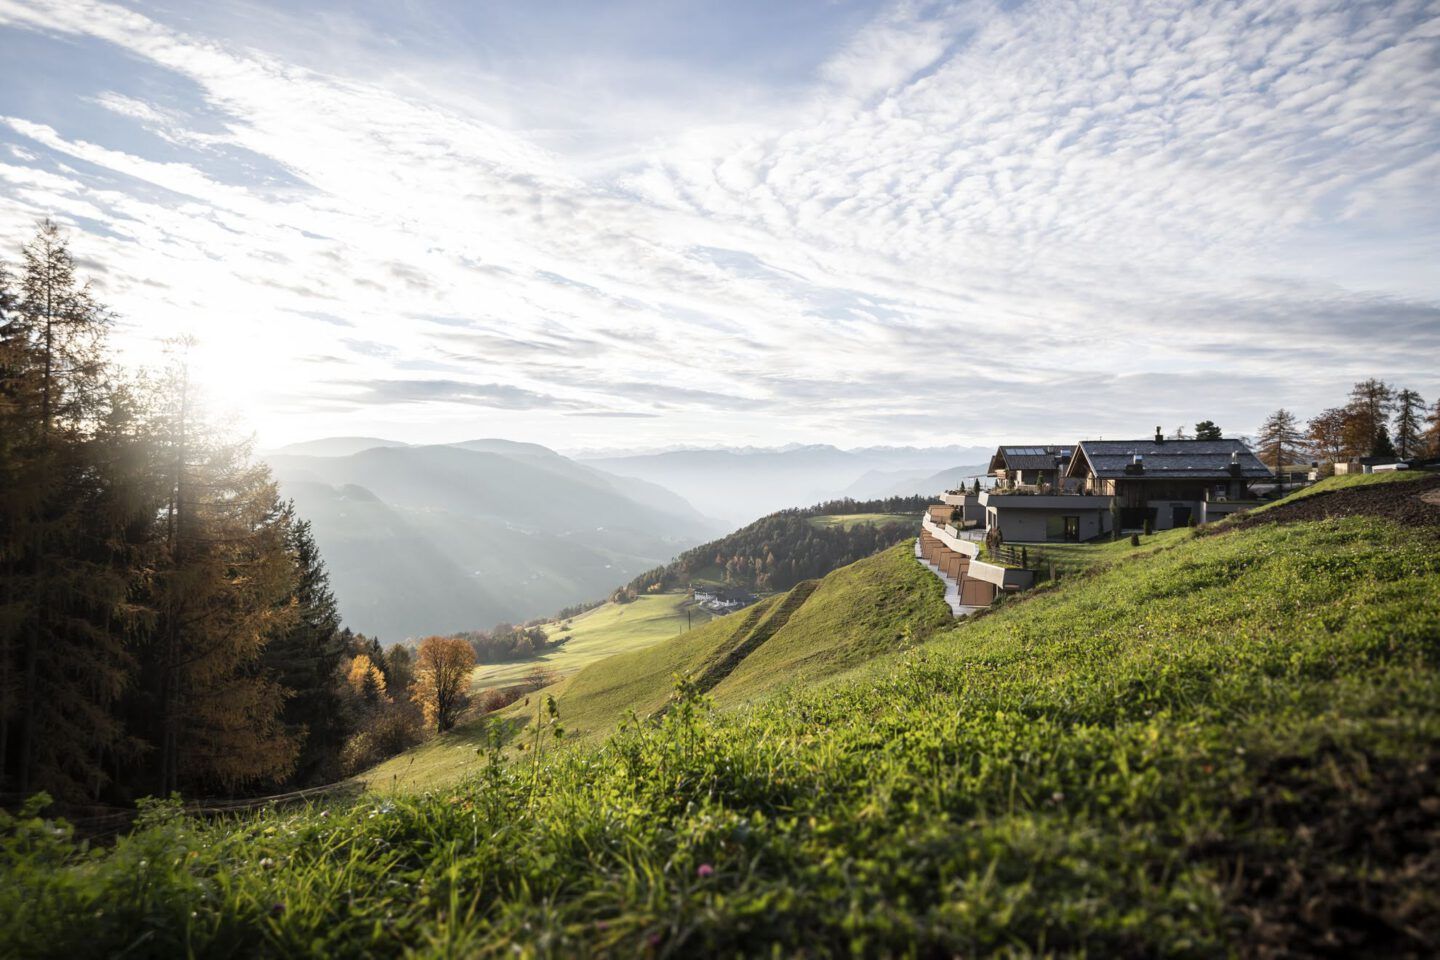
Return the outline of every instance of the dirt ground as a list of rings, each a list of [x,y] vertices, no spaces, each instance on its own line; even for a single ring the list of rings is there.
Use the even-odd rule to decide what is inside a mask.
[[[1264,524],[1316,520],[1357,515],[1369,515],[1385,518],[1405,526],[1435,528],[1436,535],[1440,537],[1440,474],[1423,474],[1414,480],[1348,488],[1310,496],[1254,514],[1244,515],[1223,527],[1231,530],[1242,529]]]

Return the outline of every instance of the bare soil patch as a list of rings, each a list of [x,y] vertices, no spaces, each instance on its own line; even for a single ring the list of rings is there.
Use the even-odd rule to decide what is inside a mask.
[[[1434,528],[1440,536],[1440,475],[1425,474],[1412,481],[1353,487],[1301,498],[1291,503],[1277,505],[1262,512],[1244,515],[1232,523],[1225,524],[1223,529],[1236,530],[1271,523],[1286,523],[1362,515],[1377,516],[1405,526]]]

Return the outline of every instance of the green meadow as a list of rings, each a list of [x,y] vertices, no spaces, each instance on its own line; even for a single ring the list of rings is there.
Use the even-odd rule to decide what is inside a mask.
[[[691,601],[686,593],[665,593],[640,596],[627,604],[609,602],[575,617],[544,624],[548,639],[566,638],[564,644],[536,659],[476,666],[472,682],[472,693],[523,683],[540,668],[559,676],[566,676],[605,657],[642,649],[709,622],[713,614]]]
[[[1229,529],[1203,537],[1184,530],[1105,547],[1105,560],[968,621],[949,621],[936,583],[902,545],[679,637],[588,665],[556,688],[451,737],[447,748],[468,755],[413,788],[374,783],[363,797],[203,822],[156,805],[133,834],[97,850],[33,813],[0,825],[0,941],[18,956],[675,956],[679,955],[1219,957],[1233,955],[1427,955],[1440,936],[1440,791],[1440,539],[1436,529],[1360,515]]]
[[[887,524],[918,525],[919,515],[879,513],[861,513],[857,514],[833,514],[808,517],[808,522],[817,527],[840,527],[847,529],[865,525],[880,526]]]

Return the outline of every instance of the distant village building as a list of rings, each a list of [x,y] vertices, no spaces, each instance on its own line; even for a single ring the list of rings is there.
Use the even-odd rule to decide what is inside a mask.
[[[693,588],[693,595],[697,604],[706,609],[718,613],[728,613],[754,604],[759,600],[754,594],[746,590],[737,588],[704,586]]]

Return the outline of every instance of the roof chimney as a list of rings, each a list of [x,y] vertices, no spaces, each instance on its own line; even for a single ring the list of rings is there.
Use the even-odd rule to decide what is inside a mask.
[[[1163,443],[1164,439],[1162,427],[1157,425],[1155,432],[1155,443]]]
[[[1232,451],[1228,468],[1230,474],[1237,477],[1241,475],[1241,465],[1239,460],[1238,451]]]

